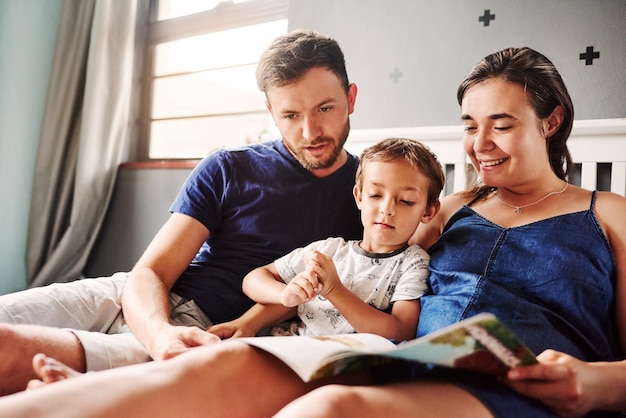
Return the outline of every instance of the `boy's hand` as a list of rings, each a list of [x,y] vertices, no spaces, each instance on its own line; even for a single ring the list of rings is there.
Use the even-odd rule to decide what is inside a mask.
[[[319,283],[316,275],[309,270],[308,270],[299,274],[290,281],[281,292],[280,300],[284,307],[294,307],[315,298],[318,293]]]
[[[338,286],[343,286],[337,272],[335,265],[331,257],[326,256],[318,251],[313,251],[307,258],[307,265],[309,274],[315,277],[315,282],[318,283],[317,288],[317,292],[323,296],[327,296]]]

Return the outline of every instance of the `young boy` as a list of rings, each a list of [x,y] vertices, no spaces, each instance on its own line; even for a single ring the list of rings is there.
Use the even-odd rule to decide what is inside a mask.
[[[428,223],[439,211],[439,196],[444,183],[444,173],[434,154],[419,142],[407,139],[389,138],[369,147],[362,153],[354,187],[354,197],[361,214],[364,232],[362,241],[346,241],[341,238],[328,238],[297,249],[267,265],[253,270],[243,280],[243,291],[252,299],[263,304],[281,304],[286,307],[295,307],[302,324],[297,331],[300,335],[316,335],[361,332],[375,333],[391,339],[402,340],[415,338],[420,308],[419,298],[427,287],[429,255],[421,247],[407,244],[420,223]]]

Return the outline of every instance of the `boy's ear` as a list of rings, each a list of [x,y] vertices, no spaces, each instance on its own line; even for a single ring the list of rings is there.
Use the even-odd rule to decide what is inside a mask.
[[[421,219],[421,223],[427,224],[428,223],[439,213],[441,206],[440,202],[438,199],[433,205],[427,206],[423,215]]]

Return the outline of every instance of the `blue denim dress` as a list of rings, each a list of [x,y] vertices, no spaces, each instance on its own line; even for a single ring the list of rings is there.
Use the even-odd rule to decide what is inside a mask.
[[[418,328],[418,337],[482,312],[491,312],[510,328],[537,354],[550,347],[584,360],[591,361],[622,359],[622,354],[618,341],[613,317],[616,268],[613,253],[593,211],[596,195],[594,191],[589,210],[563,215],[512,228],[504,228],[484,218],[467,205],[453,215],[440,238],[431,248],[430,277],[431,289],[421,299],[422,308]],[[541,408],[536,402],[516,394],[499,384],[474,376],[457,382],[453,373],[448,379],[461,385],[481,399],[498,416],[541,416]]]

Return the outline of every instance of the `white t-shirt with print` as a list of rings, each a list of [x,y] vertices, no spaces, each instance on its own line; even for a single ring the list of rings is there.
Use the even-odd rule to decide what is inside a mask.
[[[427,252],[420,247],[415,245],[389,253],[381,254],[368,252],[359,247],[359,241],[346,241],[341,238],[330,238],[314,242],[304,247],[296,249],[275,261],[276,269],[286,284],[299,273],[306,270],[306,258],[314,249],[332,258],[342,283],[362,300],[380,310],[387,311],[393,302],[400,300],[413,300],[419,298],[428,287],[428,265],[430,258]],[[353,328],[330,302],[319,295],[312,300],[298,306],[298,315],[304,326],[298,331],[302,335],[323,335],[356,332]]]

